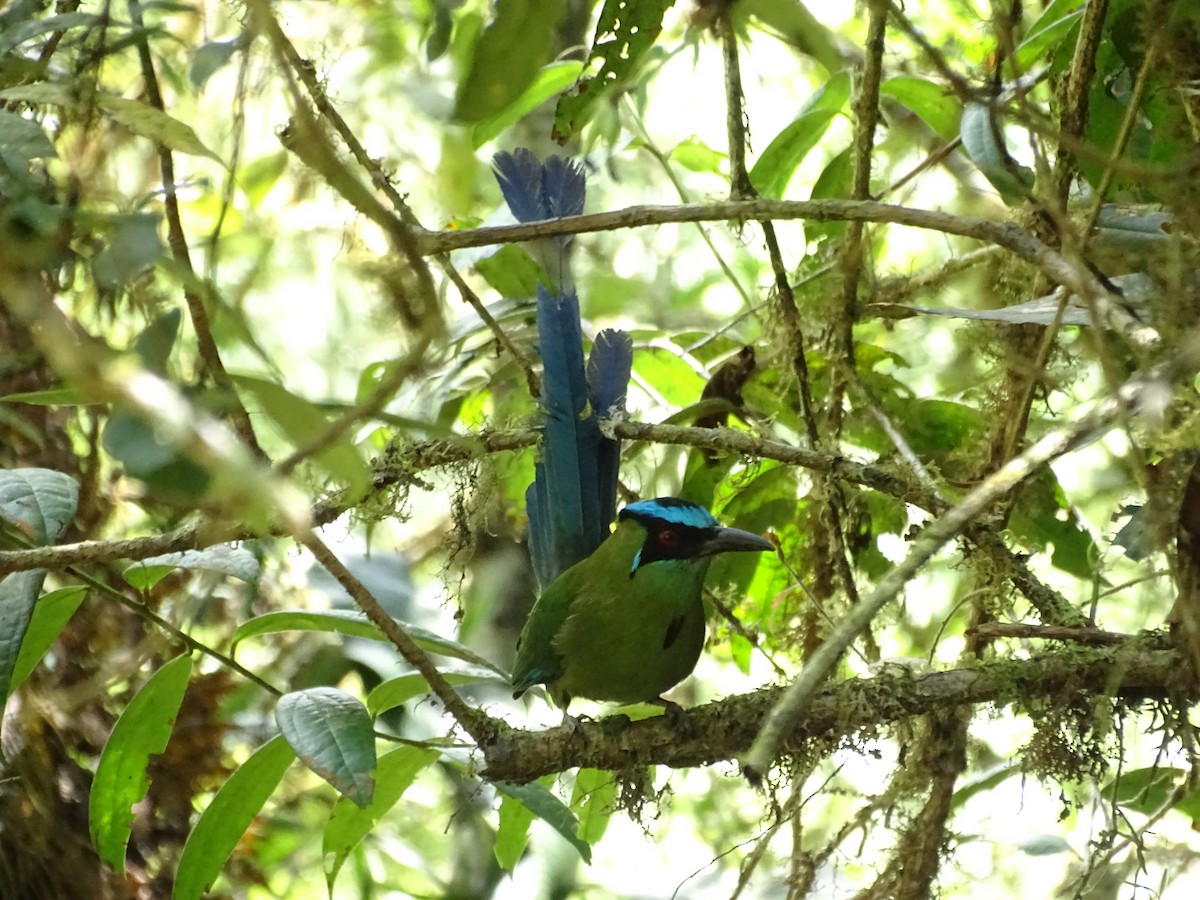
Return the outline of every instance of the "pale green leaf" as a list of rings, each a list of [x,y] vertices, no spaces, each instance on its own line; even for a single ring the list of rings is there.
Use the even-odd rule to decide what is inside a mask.
[[[87,593],[87,587],[77,585],[59,589],[45,594],[37,600],[20,644],[20,650],[13,668],[8,693],[15,692],[38,664],[81,604]],[[6,643],[0,635],[0,685],[2,687],[6,656]],[[4,613],[0,610],[0,628],[7,634],[15,634],[16,630],[10,630],[10,623],[4,621]],[[9,605],[8,598],[2,597],[4,588],[0,587],[0,601],[7,609]]]
[[[190,656],[182,655],[162,666],[132,699],[114,726],[101,754],[89,797],[89,827],[93,842],[101,859],[119,874],[124,872],[126,852],[133,820],[132,806],[144,797],[149,785],[147,769],[150,756],[162,753],[168,742],[190,677],[191,661]]]
[[[283,735],[305,765],[336,788],[342,795],[361,807],[365,807],[371,800],[375,787],[373,774],[376,764],[375,740],[371,718],[362,703],[343,691],[328,687],[316,687],[283,695],[276,705],[275,716]]]
[[[326,826],[323,838],[323,854],[326,861],[326,877],[331,890],[338,873],[349,853],[397,803],[419,773],[439,758],[439,751],[415,746],[405,746],[391,751],[380,758],[376,770],[376,786],[373,798],[364,806],[358,806],[342,798],[338,800]]]
[[[38,545],[52,544],[75,515],[79,491],[77,482],[68,475],[53,470],[32,467],[0,470],[0,517],[15,525]]]
[[[579,854],[584,861],[591,864],[591,847],[578,835],[578,820],[569,807],[543,785],[537,782],[521,785],[504,782],[494,782],[494,788],[503,795],[517,800],[557,831]]]
[[[186,840],[176,870],[172,896],[176,900],[198,900],[210,890],[225,863],[295,757],[294,752],[283,736],[277,736],[256,750],[224,783],[201,814]]]

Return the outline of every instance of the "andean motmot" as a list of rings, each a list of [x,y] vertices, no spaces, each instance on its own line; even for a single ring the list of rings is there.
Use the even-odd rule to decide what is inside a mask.
[[[616,528],[591,555],[567,569],[539,595],[519,639],[512,679],[515,698],[534,685],[545,684],[553,701],[565,711],[573,696],[618,703],[659,702],[662,694],[689,675],[696,665],[705,640],[705,615],[701,592],[712,557],[722,552],[771,550],[773,545],[757,534],[721,526],[709,511],[688,501],[669,497],[631,503],[620,512]]]

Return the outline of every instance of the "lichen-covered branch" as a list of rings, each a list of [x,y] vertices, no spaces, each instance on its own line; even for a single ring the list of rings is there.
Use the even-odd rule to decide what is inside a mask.
[[[1187,685],[1181,682],[1182,660],[1177,651],[1159,649],[1153,641],[1139,635],[1116,647],[1050,651],[1030,659],[998,661],[915,677],[906,669],[824,686],[782,738],[781,753],[803,753],[814,744],[835,747],[857,734],[875,734],[878,729],[903,720],[965,705],[1002,705],[1083,692],[1112,695],[1132,703],[1186,695]],[[615,770],[655,764],[673,767],[700,766],[739,758],[745,753],[784,690],[779,686],[706,704],[688,711],[689,734],[680,733],[664,716],[633,722],[619,714],[581,723],[577,729],[564,725],[540,732],[506,729],[484,747],[484,777],[521,783],[578,766]]]

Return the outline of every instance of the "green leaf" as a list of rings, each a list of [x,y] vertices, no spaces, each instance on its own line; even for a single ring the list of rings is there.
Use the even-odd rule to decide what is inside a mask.
[[[1063,41],[1077,25],[1082,15],[1085,4],[1083,0],[1053,0],[1045,9],[1029,29],[1024,39],[1014,52],[1012,62],[1018,72],[1025,72],[1036,65],[1049,55],[1052,48]]]
[[[31,103],[32,104],[71,105],[77,102],[78,98],[69,86],[61,83],[43,82],[37,82],[29,84],[19,85],[0,90],[0,99]]]
[[[500,294],[505,297],[531,297],[535,295],[539,280],[545,280],[545,276],[537,262],[522,248],[509,244],[499,249],[494,253],[479,259],[475,264],[476,271]]]
[[[1045,834],[1031,836],[1021,841],[1016,845],[1026,854],[1032,856],[1041,856],[1054,855],[1066,852],[1073,852],[1069,843],[1061,835]]]
[[[496,0],[494,18],[476,42],[469,69],[459,86],[453,118],[465,122],[479,122],[496,117],[518,102],[535,81],[541,68],[551,55],[557,25],[565,9],[564,0]]]
[[[495,782],[494,786],[499,793],[517,800],[557,831],[579,854],[586,864],[591,862],[591,847],[578,836],[578,819],[566,805],[543,785],[537,782],[523,785],[518,785],[506,782]]]
[[[659,346],[647,348],[638,348],[634,355],[634,370],[650,387],[661,395],[668,405],[680,407],[691,404],[699,398],[705,385],[702,376],[680,356],[674,347]]]
[[[260,157],[238,168],[236,174],[237,182],[253,209],[259,206],[287,169],[288,157],[287,151],[283,150]]]
[[[515,123],[549,99],[561,93],[577,80],[583,69],[583,63],[576,61],[553,62],[543,67],[532,82],[518,98],[495,115],[478,122],[471,130],[472,148],[477,149]]]
[[[330,687],[316,687],[284,695],[276,704],[275,717],[284,736],[306,766],[337,789],[344,796],[360,807],[365,807],[370,803],[375,787],[372,773],[376,765],[375,741],[371,717],[360,701],[346,693]]]
[[[281,734],[258,748],[224,783],[201,814],[186,840],[177,867],[172,895],[173,900],[198,900],[209,891],[237,844],[278,784],[287,768],[295,760],[295,753]]]
[[[560,144],[564,144],[581,130],[591,119],[598,104],[614,90],[624,86],[631,80],[661,32],[663,15],[676,0],[605,0],[597,25],[585,71],[595,73],[581,78],[574,89],[561,97],[556,107],[553,136]]]
[[[51,545],[75,515],[78,499],[79,485],[69,476],[53,470],[32,467],[0,470],[0,517],[12,523],[39,546]]]
[[[197,89],[202,89],[209,78],[228,63],[241,47],[242,43],[241,37],[228,40],[208,42],[197,48],[193,55],[188,74],[190,83]]]
[[[298,448],[304,447],[309,441],[324,435],[329,425],[329,418],[319,406],[292,393],[277,383],[250,376],[238,376],[233,379],[237,386],[251,394],[261,408],[280,428],[286,437]],[[356,448],[349,432],[343,432],[314,457],[323,469],[335,479],[345,484],[351,495],[357,496],[365,490],[370,482],[370,471]]]
[[[67,406],[86,405],[87,401],[83,400],[76,389],[72,387],[58,387],[38,391],[20,392],[0,396],[0,402],[13,403],[20,403],[39,406]]]
[[[880,87],[880,94],[894,99],[906,107],[919,117],[941,138],[948,141],[957,136],[962,115],[962,104],[945,86],[926,79],[913,76],[896,76],[883,82]]]
[[[512,875],[516,865],[520,860],[528,843],[530,826],[536,815],[524,803],[512,796],[503,796],[499,807],[497,831],[493,850],[496,860],[502,869]]]
[[[374,716],[401,705],[414,697],[427,693],[430,689],[427,681],[420,673],[414,672],[387,680],[380,684],[369,693],[366,704],[369,712]],[[490,683],[506,686],[511,684],[510,679],[488,668],[477,668],[469,670],[441,672],[442,677],[453,686],[478,683]]]
[[[190,126],[147,104],[109,94],[97,92],[89,98],[112,119],[137,134],[177,152],[207,157],[221,163],[220,158],[203,144]],[[0,90],[0,99],[65,106],[72,106],[80,102],[80,98],[70,85],[53,82],[39,82]]]
[[[12,573],[0,579],[0,697],[8,697],[17,684],[16,675],[20,660],[21,649],[32,618],[32,614],[47,570],[38,569]]]
[[[40,36],[58,31],[65,32],[72,28],[94,25],[99,20],[95,14],[73,12],[25,21],[12,27],[10,23],[4,23],[11,26],[0,30],[0,56],[4,56],[21,44]]]
[[[200,140],[191,127],[158,109],[141,102],[107,94],[97,94],[97,103],[114,120],[136,134],[177,152],[209,158],[223,165],[221,159]]]
[[[205,493],[211,481],[211,476],[204,468],[182,454],[179,448],[163,436],[160,430],[136,414],[125,410],[117,410],[109,416],[102,435],[102,446],[115,459],[123,464],[128,475],[143,481],[156,492],[182,499],[197,499]]]
[[[1166,803],[1178,786],[1190,778],[1187,769],[1154,766],[1125,772],[1108,783],[1102,790],[1104,796],[1126,809],[1145,815],[1152,815]],[[1193,823],[1200,822],[1200,790],[1193,789],[1182,795],[1172,809],[1188,817]]]
[[[0,148],[26,161],[41,158],[52,158],[58,156],[50,138],[37,122],[11,112],[0,110]]]
[[[183,313],[179,307],[174,307],[158,317],[143,330],[134,341],[133,349],[146,369],[159,375],[165,375],[170,355],[174,347]]]
[[[37,600],[20,644],[20,649],[13,668],[7,694],[15,692],[38,664],[85,598],[88,589],[83,586],[72,586],[46,593]],[[0,692],[2,692],[7,655],[4,639],[0,635]],[[5,635],[18,633],[16,629],[10,630],[10,623],[3,621],[4,615],[0,610],[0,627]],[[10,602],[3,597],[4,589],[0,585],[0,602],[7,608]]]
[[[677,162],[692,171],[703,173],[722,174],[723,167],[727,159],[727,154],[713,149],[694,135],[677,144],[669,154],[670,159]]]
[[[983,774],[972,777],[953,792],[951,803],[951,808],[955,810],[962,808],[968,800],[980,794],[994,789],[1011,777],[1021,772],[1021,767],[1019,763],[1008,762],[997,766]]]
[[[850,78],[848,73],[842,72],[834,76],[806,102],[799,115],[774,138],[762,153],[750,172],[751,183],[763,197],[778,199],[782,197],[796,169],[808,153],[817,145],[833,118],[844,109],[850,95]]]
[[[342,798],[336,803],[325,829],[322,848],[326,866],[326,876],[330,891],[345,860],[351,851],[397,803],[419,773],[439,758],[440,751],[414,746],[405,746],[389,752],[380,758],[376,770],[376,786],[373,798],[364,806],[357,806]]]
[[[243,640],[265,634],[289,631],[316,631],[379,640],[387,640],[382,632],[360,612],[348,610],[309,611],[301,610],[283,610],[263,614],[250,619],[237,628],[232,643],[234,649]]]
[[[615,808],[618,794],[617,780],[612,772],[582,767],[577,773],[572,793],[571,808],[577,811],[579,837],[592,847],[602,838]]]
[[[100,757],[89,798],[89,826],[92,839],[100,858],[118,873],[124,873],[126,851],[133,819],[132,806],[144,797],[149,783],[146,769],[151,755],[162,753],[168,742],[190,678],[191,658],[182,654],[161,667],[132,699],[114,726]]]
[[[177,569],[201,570],[217,572],[252,584],[258,579],[261,569],[258,557],[244,548],[225,545],[216,545],[208,548],[170,553],[144,559],[127,568],[122,574],[126,581],[140,590],[148,590],[169,573]]]
[[[1028,544],[1036,546],[1052,545],[1051,563],[1058,568],[1081,579],[1090,580],[1094,575],[1094,562],[1098,557],[1098,551],[1089,533],[1068,501],[1051,467],[1044,467],[1022,487],[1012,510],[1009,520],[1010,530]]]
[[[347,610],[310,611],[286,610],[263,614],[245,622],[235,632],[233,646],[247,638],[264,634],[283,631],[320,631],[384,641],[388,640],[383,633],[359,611]],[[486,669],[506,678],[507,673],[461,644],[420,627],[396,621],[423,650],[458,659]]]
[[[815,181],[809,199],[836,199],[849,197],[852,189],[854,166],[852,148],[848,148],[835,156],[829,162]],[[812,221],[804,224],[805,237],[812,241],[841,239],[848,225],[843,221],[816,222]]]
[[[120,290],[149,269],[162,256],[164,247],[158,233],[161,217],[156,213],[135,213],[114,217],[107,246],[93,257],[91,261],[93,274],[100,288],[111,291]],[[171,316],[170,311],[163,318]]]

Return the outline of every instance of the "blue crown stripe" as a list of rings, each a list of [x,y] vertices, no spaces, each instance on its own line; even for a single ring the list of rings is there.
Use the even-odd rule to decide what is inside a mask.
[[[621,518],[631,517],[640,518],[653,518],[674,524],[702,529],[714,527],[719,524],[709,511],[695,504],[675,498],[658,498],[629,504],[621,511]]]

